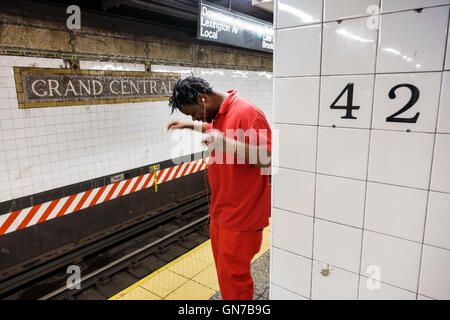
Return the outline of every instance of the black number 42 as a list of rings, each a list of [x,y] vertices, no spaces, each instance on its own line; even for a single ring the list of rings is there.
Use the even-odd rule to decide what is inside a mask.
[[[408,88],[411,92],[411,97],[407,104],[403,107],[397,112],[386,118],[386,122],[416,123],[421,112],[417,112],[415,116],[411,118],[403,118],[398,116],[405,112],[413,106],[414,106],[419,99],[420,95],[419,89],[415,86],[411,84],[400,84],[393,87],[389,92],[389,98],[393,100],[397,97],[395,92],[400,88],[404,87]],[[340,118],[345,119],[358,119],[352,114],[353,110],[358,110],[361,106],[353,106],[354,83],[349,83],[330,106],[331,109],[341,109],[346,110],[346,114]],[[343,106],[337,106],[336,104],[345,93],[347,93],[347,105]]]

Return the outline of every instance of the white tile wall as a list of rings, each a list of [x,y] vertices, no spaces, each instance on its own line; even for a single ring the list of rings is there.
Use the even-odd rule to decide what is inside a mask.
[[[414,11],[408,11],[382,15],[380,23],[380,41],[378,47],[377,73],[390,72],[441,71],[444,59],[448,23],[449,7],[425,8],[421,13]]]
[[[302,22],[286,19],[291,24],[278,31],[275,51],[274,120],[283,130],[287,123],[296,128],[286,135],[290,140],[279,143],[285,151],[280,160],[285,166],[273,176],[273,206],[301,216],[298,222],[280,215],[276,208],[272,228],[287,231],[273,248],[277,251],[272,260],[272,278],[284,279],[285,285],[277,284],[288,292],[311,291],[311,299],[441,299],[448,297],[449,269],[450,166],[450,115],[449,70],[449,0],[318,0],[315,5],[323,5],[323,22],[306,27]],[[299,240],[289,242],[289,237],[300,238],[293,230],[300,230],[307,238],[311,234],[304,229],[313,218],[313,267],[311,271],[311,289],[303,284],[287,286],[290,278],[297,279],[299,266],[279,266],[288,263],[285,257],[278,259],[280,252],[297,257],[303,249],[296,249]],[[299,168],[299,156],[311,162],[313,128],[318,125],[316,167],[314,171]],[[311,12],[311,3],[307,1],[291,2],[292,12]],[[319,272],[330,264],[330,275],[326,278]],[[370,278],[374,269],[380,270],[378,282]],[[355,119],[341,119],[349,111]],[[417,122],[404,122],[418,114]],[[373,284],[380,284],[379,289],[373,289]]]
[[[336,20],[341,19],[357,17],[367,16],[371,14],[371,10],[368,10],[369,7],[374,6],[378,8],[380,4],[380,0],[324,0],[324,21]]]
[[[424,225],[427,202],[427,191],[422,190],[369,182],[367,189],[366,205],[364,225],[365,229],[399,237],[410,240],[421,242],[423,238]]]
[[[363,224],[365,190],[366,182],[364,181],[357,180],[324,175],[317,175],[316,198],[316,205],[315,212],[316,216],[322,219],[340,223],[356,227],[362,228]]]
[[[277,77],[298,76],[312,76],[320,74],[321,31],[321,24],[280,30],[276,30],[276,41],[282,42],[288,42],[292,45],[288,47],[279,47],[274,52],[274,72]]]
[[[325,23],[323,32],[322,75],[350,74],[356,74],[373,73],[375,68],[377,33],[377,29],[369,29],[367,25],[367,18],[359,18],[357,19],[345,20],[340,23],[336,22]]]
[[[426,226],[424,243],[444,248],[450,250],[450,236],[448,228],[450,225],[450,194],[434,192],[430,192],[429,195],[428,206],[426,218]]]
[[[274,208],[272,211],[272,215],[271,222],[274,227],[272,230],[272,243],[274,247],[278,247],[291,252],[312,259],[313,225],[313,218],[306,216]]]
[[[405,10],[412,9],[417,9],[441,5],[446,5],[450,4],[450,0],[382,0],[382,12],[388,12]]]
[[[314,244],[313,259],[325,263],[353,272],[358,273],[360,260],[361,248],[362,230],[355,228],[331,222],[316,219],[314,229]]]
[[[360,276],[359,293],[359,300],[416,300],[416,293],[409,291],[381,282],[362,276]]]
[[[431,181],[431,189],[436,191],[440,191],[450,193],[450,165],[449,167],[450,159],[450,134],[437,134],[436,137],[435,148],[434,152],[433,165]]]
[[[446,57],[445,62],[445,70],[450,70],[450,40],[449,42],[450,36],[450,23],[449,25],[449,29],[447,37],[447,42]]]
[[[365,179],[367,170],[368,145],[369,139],[369,130],[352,129],[330,128],[319,127],[318,149],[317,164],[317,171],[320,173],[330,174],[345,177],[349,177],[359,179]]]
[[[425,296],[436,299],[445,300],[450,300],[450,275],[448,271],[450,268],[450,251],[445,249],[437,248],[428,245],[424,245],[423,248],[422,263],[420,276],[419,293]]]
[[[281,0],[278,2],[276,24],[276,28],[283,28],[308,24],[319,23],[322,19],[322,2],[315,0]],[[297,9],[301,4],[302,10]]]
[[[368,179],[372,181],[380,182],[424,189],[428,189],[431,165],[432,152],[434,136],[431,134],[382,131],[373,131],[371,136],[369,166],[368,173]]]
[[[277,174],[273,178],[274,182],[273,193],[273,203],[274,207],[299,213],[306,215],[313,216],[314,210],[314,198],[315,176],[314,174],[300,171],[280,168]]]
[[[277,124],[273,127],[279,131],[279,143],[280,163],[280,167],[290,168],[314,172],[315,168],[316,149],[317,139],[317,127],[311,126],[288,125],[282,124]]]
[[[440,100],[439,113],[437,131],[439,133],[450,133],[450,90],[441,90],[441,96]],[[442,88],[450,88],[450,72],[444,72],[442,80]]]
[[[434,299],[420,295],[418,295],[417,298],[417,300],[436,300]]]
[[[271,284],[270,299],[271,300],[308,300],[308,299],[304,297],[294,293],[290,291],[273,284]]]
[[[272,264],[272,281],[273,283],[294,293],[308,298],[310,297],[311,273],[311,260],[277,248],[272,248],[271,253],[273,256],[272,260],[277,262]],[[294,273],[291,272],[292,269],[297,271]]]
[[[168,133],[166,129],[167,123],[173,119],[190,120],[179,112],[172,115],[166,101],[160,102],[131,103],[31,109],[18,109],[12,66],[28,66],[57,68],[64,67],[62,60],[58,59],[0,56],[0,141],[0,202],[122,171],[202,150],[200,134],[184,131]],[[152,71],[180,72],[183,78],[191,74],[203,77],[212,83],[218,92],[236,88],[239,95],[250,100],[264,112],[270,123],[272,122],[272,73],[234,70],[222,70],[161,66],[152,66]],[[145,67],[141,64],[81,61],[80,65],[82,69],[144,71]]]
[[[290,123],[312,125],[317,125],[318,121],[319,95],[319,77],[301,77],[299,78],[276,78],[274,81],[274,102],[277,106],[277,111],[275,114],[275,121],[279,123]]]
[[[381,272],[381,281],[391,284],[403,289],[415,292],[417,289],[417,284],[419,273],[419,269],[421,249],[421,244],[414,242],[380,234],[368,231],[365,231],[364,234],[361,267],[361,274],[368,277],[371,275],[366,272],[370,266],[378,266]]]
[[[312,283],[312,288],[311,299],[316,300],[356,300],[358,291],[358,274],[353,273],[343,270],[318,262],[313,262]],[[325,276],[322,273],[323,270],[329,270],[329,274]]]

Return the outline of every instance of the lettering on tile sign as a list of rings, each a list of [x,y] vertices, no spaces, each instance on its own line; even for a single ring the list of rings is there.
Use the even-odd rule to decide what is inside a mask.
[[[134,72],[120,71],[104,71],[82,70],[73,71],[69,69],[29,68],[14,67],[16,86],[19,108],[29,108],[76,105],[151,101],[168,100],[172,93],[174,83],[180,79],[180,75],[175,73]]]
[[[390,89],[388,95],[391,100],[398,98],[396,92],[401,88],[406,88],[410,90],[411,94],[409,101],[397,111],[391,115],[387,115],[386,122],[416,123],[421,112],[417,112],[413,117],[401,117],[400,115],[407,111],[415,105],[419,99],[420,95],[420,90],[415,86],[411,84],[402,83],[404,84],[399,84]],[[330,109],[341,109],[346,111],[345,115],[341,116],[342,119],[357,119],[357,117],[353,115],[353,111],[360,109],[360,106],[353,106],[354,87],[354,83],[348,83],[347,85],[332,104],[331,103]],[[344,94],[347,94],[347,101],[346,105],[337,105],[338,102]]]

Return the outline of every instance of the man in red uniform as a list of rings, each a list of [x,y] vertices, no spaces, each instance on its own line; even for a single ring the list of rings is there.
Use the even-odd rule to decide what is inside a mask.
[[[237,95],[233,89],[226,94],[213,91],[209,83],[200,78],[189,77],[176,83],[169,104],[172,108],[172,112],[177,109],[196,120],[205,122],[201,125],[201,131],[205,133],[204,141],[210,151],[208,166],[208,180],[211,188],[210,227],[211,242],[222,298],[228,300],[242,299],[249,300],[253,299],[253,281],[250,271],[251,260],[260,248],[262,240],[262,230],[269,224],[270,210],[270,188],[268,171],[270,167],[271,145],[271,130],[263,112],[250,102]],[[168,125],[168,129],[196,129],[196,124],[177,121],[173,121]]]

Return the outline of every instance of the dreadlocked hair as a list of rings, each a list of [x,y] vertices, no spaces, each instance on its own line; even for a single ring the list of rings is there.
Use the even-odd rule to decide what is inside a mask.
[[[172,109],[172,114],[176,109],[180,109],[181,105],[197,104],[197,97],[198,93],[203,93],[207,94],[213,92],[211,85],[205,80],[201,78],[197,77],[190,76],[182,80],[178,80],[174,86],[172,95],[169,101],[169,105]]]

